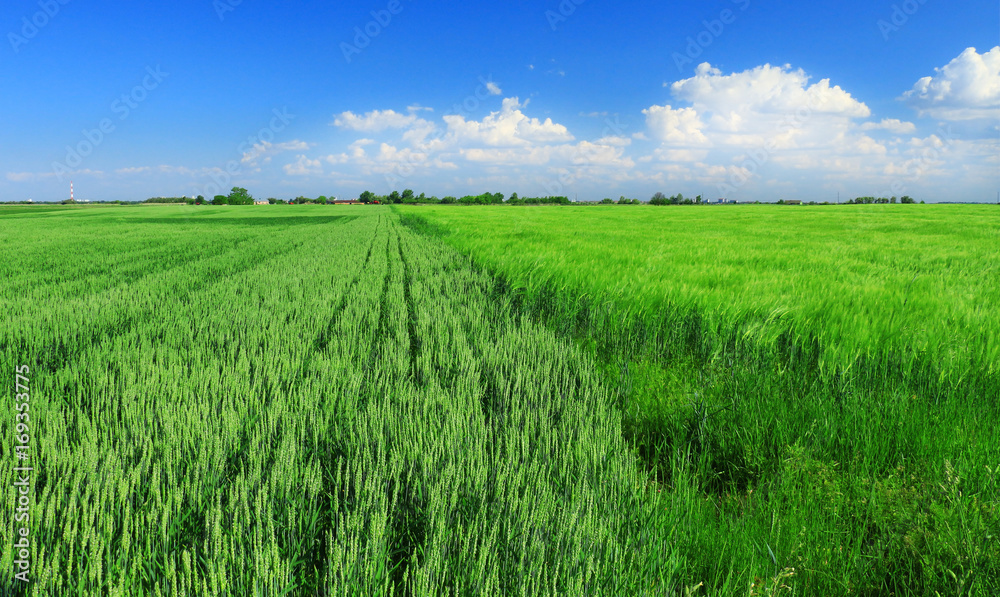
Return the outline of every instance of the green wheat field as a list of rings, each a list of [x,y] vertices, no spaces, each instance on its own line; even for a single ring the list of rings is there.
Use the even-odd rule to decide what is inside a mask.
[[[890,205],[653,207],[183,206],[111,208],[2,207],[0,361],[6,392],[0,474],[4,492],[0,567],[15,570],[17,466],[30,465],[30,595],[631,596],[987,596],[1000,595],[1000,212],[996,206]],[[31,369],[27,460],[15,460],[15,370]],[[7,574],[0,583],[3,596],[24,589]]]

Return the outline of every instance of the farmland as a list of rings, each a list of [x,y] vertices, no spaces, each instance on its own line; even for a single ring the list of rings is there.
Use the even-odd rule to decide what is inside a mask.
[[[735,594],[758,578],[747,572],[766,559],[777,576],[795,573],[784,583],[797,594],[994,594],[1000,577],[1000,514],[998,398],[1000,394],[1000,317],[992,307],[1000,298],[997,252],[1000,247],[1000,214],[994,206],[852,206],[815,209],[748,206],[715,208],[651,208],[617,207],[453,210],[428,207],[400,209],[406,222],[455,246],[514,293],[518,307],[593,353],[624,412],[623,431],[658,486],[657,495],[671,511],[681,502],[699,526],[689,539],[684,579]]]
[[[0,371],[30,366],[31,562],[33,595],[779,595],[991,595],[1000,590],[1000,442],[998,276],[1000,214],[988,207],[854,206],[823,211],[769,208],[203,207],[0,210],[4,318],[0,326]],[[14,504],[11,439],[0,446],[0,480]],[[12,570],[16,551],[5,533],[0,565]],[[6,430],[15,427],[15,410],[0,412]],[[3,508],[4,529],[22,526]]]

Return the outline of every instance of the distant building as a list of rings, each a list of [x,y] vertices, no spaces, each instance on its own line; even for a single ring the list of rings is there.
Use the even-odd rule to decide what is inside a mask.
[[[339,205],[361,205],[362,202],[355,200],[335,200],[332,204]]]
[[[801,200],[785,200],[784,204],[789,205],[799,205],[803,204]]]
[[[258,200],[254,200],[254,205],[268,205],[270,204],[268,200],[256,199]]]

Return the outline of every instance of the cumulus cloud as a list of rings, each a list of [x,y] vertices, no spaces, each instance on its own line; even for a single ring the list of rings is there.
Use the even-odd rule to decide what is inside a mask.
[[[517,96],[502,99],[500,108],[478,119],[465,115],[447,114],[434,121],[386,111],[377,110],[360,115],[342,113],[335,124],[345,129],[379,132],[394,128],[383,141],[366,138],[354,140],[345,151],[311,159],[303,157],[285,168],[292,172],[303,173],[316,168],[316,161],[335,166],[349,166],[352,172],[362,176],[383,175],[390,186],[401,183],[411,177],[464,169],[470,173],[484,174],[486,178],[473,176],[468,179],[483,180],[493,177],[541,177],[546,183],[546,192],[555,193],[568,181],[609,179],[624,181],[636,163],[624,154],[633,140],[617,131],[605,129],[603,138],[577,141],[564,124],[526,114],[529,101],[522,102]]]
[[[331,164],[341,164],[353,161],[363,160],[367,158],[367,154],[364,148],[375,143],[373,139],[362,138],[351,143],[348,147],[348,151],[340,154],[332,154],[325,157],[326,161]]]
[[[694,108],[687,108],[673,109],[670,105],[662,106],[655,105],[642,111],[646,118],[648,128],[655,138],[678,147],[693,147],[709,145],[708,139],[702,131],[703,126],[698,113]]]
[[[388,129],[401,129],[411,126],[420,119],[413,113],[417,107],[405,114],[390,110],[374,110],[361,115],[357,115],[350,111],[346,111],[336,116],[333,123],[336,127],[361,132],[379,132]]]
[[[883,130],[898,135],[911,134],[916,131],[916,126],[911,122],[901,121],[897,119],[884,119],[879,122],[867,122],[862,124],[860,128],[864,131]]]
[[[524,146],[539,143],[571,142],[574,138],[565,126],[555,123],[548,117],[544,121],[526,116],[522,110],[526,104],[522,105],[517,97],[503,99],[501,111],[492,112],[481,121],[469,120],[460,115],[449,115],[444,117],[448,132],[448,141],[464,146],[473,145],[483,145],[497,147]]]
[[[289,142],[277,143],[262,141],[256,143],[242,155],[240,162],[250,167],[257,167],[260,162],[269,163],[273,156],[288,151],[304,151],[310,148],[309,144],[300,140],[294,140]]]
[[[698,66],[694,77],[675,82],[671,86],[671,92],[677,99],[690,102],[703,111],[713,112],[724,117],[731,113],[786,114],[805,109],[815,112],[854,118],[869,117],[870,111],[866,105],[858,101],[838,86],[831,86],[828,78],[811,85],[808,84],[809,77],[802,69],[792,70],[790,66],[776,67],[768,64],[740,72],[725,75],[707,62]]]
[[[814,79],[800,68],[766,65],[727,74],[705,62],[690,77],[668,84],[669,100],[642,110],[646,125],[641,132],[605,131],[600,139],[578,140],[565,124],[530,114],[528,102],[512,96],[502,100],[500,108],[476,119],[469,115],[417,116],[430,110],[412,105],[403,113],[386,110],[338,114],[334,124],[342,129],[366,134],[337,152],[323,156],[299,155],[297,161],[285,166],[287,172],[304,175],[343,165],[354,178],[384,176],[388,186],[414,186],[409,177],[452,171],[450,181],[536,180],[548,194],[570,193],[574,185],[652,185],[674,192],[689,183],[698,193],[716,187],[720,194],[773,200],[767,193],[809,190],[803,195],[822,200],[816,193],[862,187],[865,193],[886,191],[918,184],[925,188],[952,189],[958,173],[972,184],[996,178],[997,142],[984,139],[960,141],[942,134],[918,137],[915,123],[893,118],[873,119],[868,105],[828,79]],[[580,112],[581,119],[604,116],[605,112]],[[948,87],[931,82],[927,90]],[[993,60],[989,55],[975,55],[984,61]],[[955,77],[941,69],[937,75]]]
[[[298,155],[296,161],[292,163],[284,165],[283,169],[286,174],[293,176],[300,176],[319,175],[323,173],[320,160],[309,159],[304,155]]]
[[[788,65],[778,67],[767,64],[743,71],[725,74],[705,62],[697,67],[695,76],[672,83],[669,87],[674,98],[691,106],[655,105],[643,110],[650,135],[661,142],[661,149],[652,156],[661,159],[703,160],[707,154],[676,150],[712,148],[717,155],[729,153],[729,158],[739,160],[746,151],[772,153],[787,150],[820,149],[851,152],[871,152],[870,140],[854,133],[855,121],[870,116],[870,109],[827,78],[810,84],[810,77],[801,69],[793,69]]]
[[[918,80],[911,89],[905,92],[900,98],[917,111],[920,115],[948,121],[958,121],[1000,118],[1000,45],[980,55],[973,47],[968,48],[944,67],[936,68],[934,76],[926,76]]]

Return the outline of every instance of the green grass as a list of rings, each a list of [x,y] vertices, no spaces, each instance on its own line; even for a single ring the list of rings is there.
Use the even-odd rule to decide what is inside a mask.
[[[454,245],[509,288],[521,310],[594,353],[623,411],[623,431],[655,481],[657,498],[669,512],[686,512],[696,523],[679,547],[687,559],[679,577],[685,587],[701,582],[707,594],[738,594],[757,579],[795,572],[783,581],[792,594],[992,595],[1000,589],[1000,486],[998,482],[998,317],[997,251],[1000,247],[1000,213],[992,206],[858,206],[820,209],[747,206],[740,208],[672,208],[398,209],[408,224]]]
[[[0,327],[1,370],[32,366],[32,595],[254,595],[621,594],[660,577],[670,581],[678,558],[667,537],[642,536],[643,523],[660,515],[641,497],[642,475],[621,434],[621,421],[590,357],[493,296],[493,282],[450,248],[407,231],[387,209],[353,210],[350,218],[333,218],[337,208],[297,207],[283,212],[172,207],[71,212],[1,223],[8,235],[3,246],[4,302],[12,308]],[[2,542],[0,566],[11,570],[12,541]],[[13,529],[12,510],[2,509],[0,524]],[[11,488],[13,468],[4,466],[0,483]],[[2,412],[4,429],[12,429],[13,408]],[[4,576],[3,592],[21,589]]]
[[[1000,364],[1000,311],[989,306],[1000,302],[1000,263],[995,257],[1000,245],[1000,211],[994,206],[877,206],[815,208],[750,206],[717,208],[555,208],[458,210],[438,207],[418,207],[400,211],[432,223],[450,243],[473,256],[477,263],[502,273],[530,290],[546,286],[573,289],[599,300],[613,299],[632,316],[641,317],[666,309],[698,312],[705,328],[730,328],[734,322],[750,319],[768,324],[744,330],[755,343],[773,344],[778,330],[816,337],[822,346],[821,366],[838,367],[876,352],[896,354],[899,359],[931,360],[951,378],[969,370],[996,373]]]
[[[994,296],[995,213],[982,208],[836,212],[865,231],[856,243],[848,222],[804,209],[767,210],[442,209],[151,206],[0,213],[4,317],[0,325],[0,372],[31,366],[32,595],[992,595],[1000,591],[1000,459],[995,351],[996,315],[983,304]],[[808,231],[845,259],[823,262],[794,241]],[[0,542],[0,567],[11,570],[13,541]],[[3,466],[0,480],[13,504],[13,466]],[[5,431],[0,460],[11,464],[12,433]],[[801,257],[766,258],[776,244]],[[4,430],[14,428],[14,409],[0,410]],[[13,511],[1,509],[0,526],[14,530]],[[0,594],[24,590],[5,575]],[[825,298],[826,287],[845,294],[837,301]],[[834,307],[852,305],[858,319]],[[868,303],[891,297],[881,310]]]

